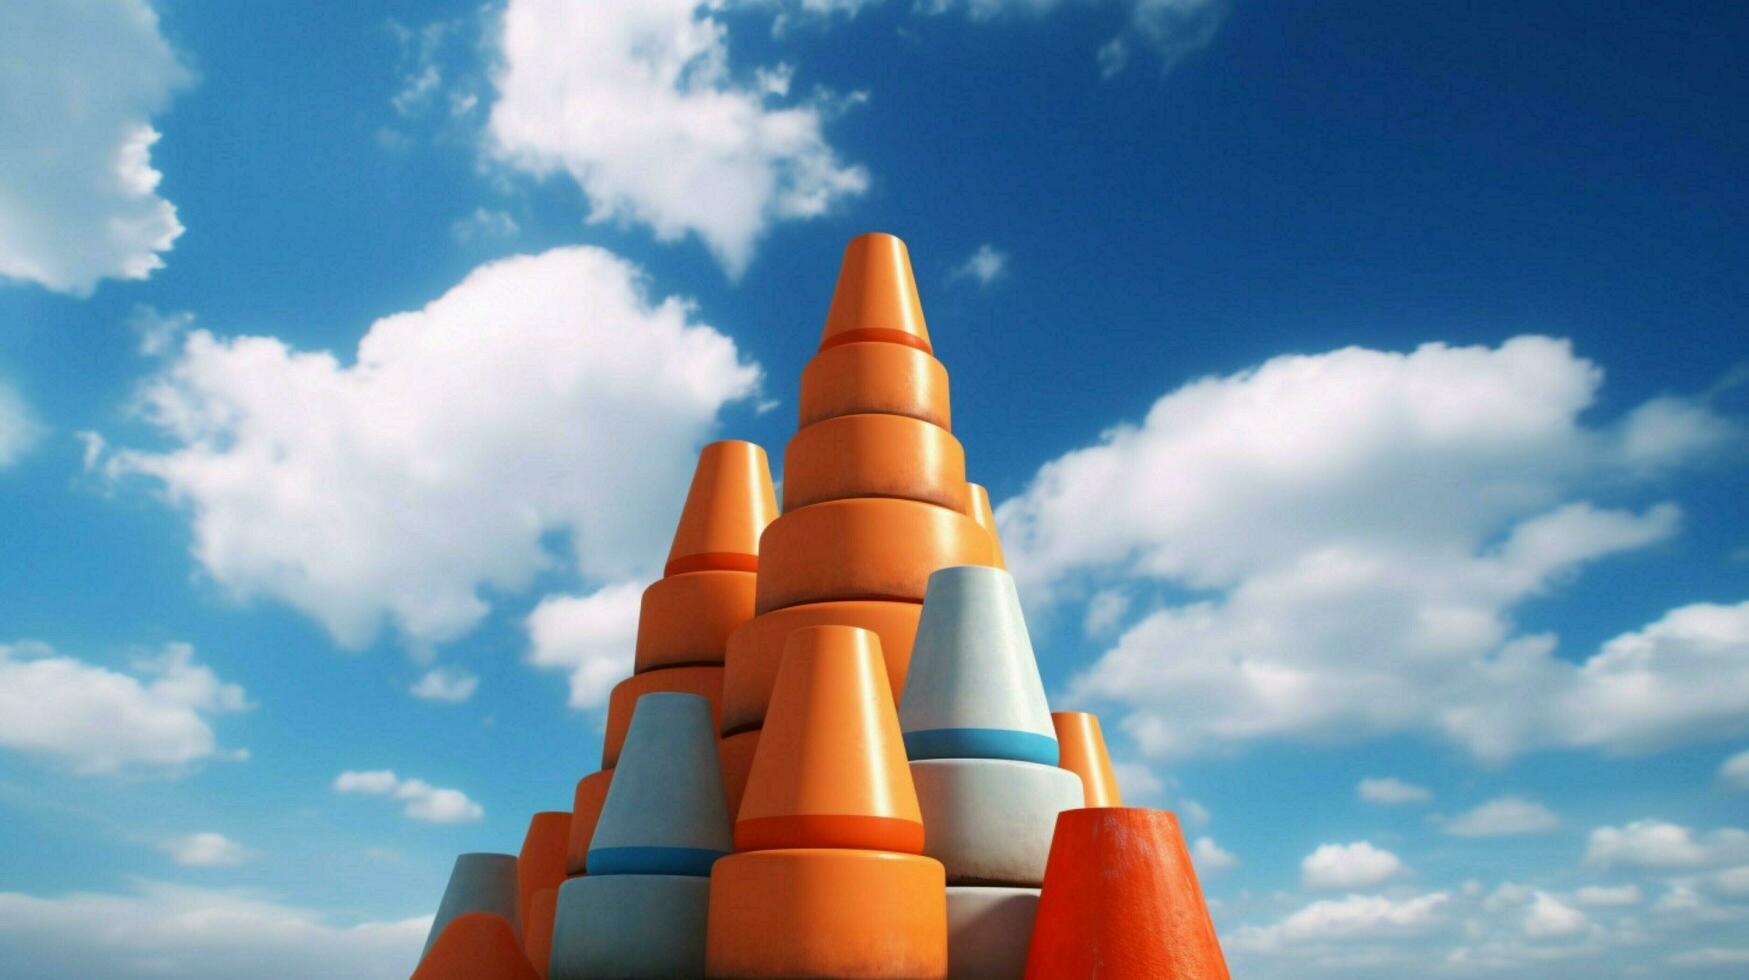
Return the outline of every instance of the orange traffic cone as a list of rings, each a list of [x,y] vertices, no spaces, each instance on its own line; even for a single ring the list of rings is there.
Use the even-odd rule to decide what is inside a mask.
[[[567,845],[566,874],[572,877],[586,873],[587,854],[613,775],[612,770],[602,770],[586,776],[577,783]]]
[[[412,975],[412,980],[537,980],[540,976],[529,962],[512,926],[504,917],[493,913],[473,912],[454,918],[440,933]]]
[[[733,630],[753,617],[756,575],[748,571],[700,571],[669,576],[652,583],[643,594],[637,630],[634,672],[640,673],[665,667],[722,664],[729,635]]]
[[[1096,976],[1118,980],[1227,980],[1229,974],[1175,815],[1165,811],[1115,807],[1069,810],[1059,815],[1033,931],[1026,976],[1035,980]]]
[[[1122,807],[1122,799],[1097,716],[1087,712],[1052,712],[1051,716],[1059,744],[1059,767],[1078,773],[1083,783],[1086,807]]]
[[[875,341],[900,344],[928,352],[932,351],[906,245],[894,235],[875,232],[856,237],[846,247],[821,340],[820,350],[854,342]]]
[[[732,823],[738,814],[758,744],[761,731],[756,728],[720,738],[718,742],[718,750],[729,816]]]
[[[922,420],[889,414],[856,414],[837,417],[800,429],[788,444],[784,459],[783,506],[785,512],[823,501],[861,497],[894,497],[925,502],[963,512],[967,509],[964,450],[948,430]]]
[[[876,599],[922,602],[929,573],[945,566],[992,563],[991,536],[961,511],[911,500],[868,497],[827,501],[787,512],[768,527],[760,543],[763,560],[757,584],[756,608],[759,613],[803,603],[833,600]]]
[[[759,534],[778,512],[765,451],[753,443],[729,440],[709,444],[702,450],[665,569],[665,575],[711,570],[757,571]]]
[[[1006,568],[1005,559],[998,534],[995,519],[987,490],[981,484],[967,483],[967,514],[990,534],[992,557],[991,564],[999,568]]]
[[[634,675],[616,685],[610,695],[601,767],[608,770],[616,764],[630,724],[637,699],[645,694],[656,692],[686,693],[705,697],[711,704],[714,717],[720,725],[719,707],[724,669],[720,666],[696,666],[667,668]]]
[[[558,894],[557,888],[544,888],[534,893],[529,902],[524,928],[524,950],[529,961],[542,979],[547,978]]]
[[[726,653],[721,715],[722,731],[726,736],[756,728],[763,723],[788,636],[794,631],[807,626],[844,625],[867,629],[877,634],[895,704],[901,696],[922,606],[918,603],[882,601],[842,601],[797,605],[766,613],[740,626],[730,637]]]
[[[912,417],[950,430],[951,416],[949,379],[945,367],[928,352],[900,344],[857,341],[819,351],[805,366],[801,375],[799,425],[804,428],[824,420],[850,414],[878,413]]]
[[[566,878],[567,851],[573,814],[563,811],[536,812],[531,819],[517,862],[518,908],[525,934],[528,930],[530,902],[535,894],[544,889],[556,889]]]

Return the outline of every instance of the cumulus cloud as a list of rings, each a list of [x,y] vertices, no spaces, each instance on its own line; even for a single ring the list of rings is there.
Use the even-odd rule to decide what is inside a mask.
[[[213,580],[241,598],[264,594],[318,619],[344,646],[363,647],[387,620],[418,645],[451,640],[476,624],[489,609],[482,588],[516,591],[558,562],[548,544],[567,537],[584,578],[607,579],[646,570],[662,552],[696,454],[723,406],[757,391],[760,369],[741,360],[734,341],[699,321],[684,299],[649,299],[640,270],[600,248],[571,247],[484,264],[425,308],[382,318],[365,333],[350,364],[327,352],[303,352],[267,335],[223,338],[201,329],[191,330],[141,393],[142,414],[175,445],[164,452],[118,450],[101,465],[112,476],[148,476],[192,514],[195,558]]]
[[[1011,568],[1034,600],[1060,600],[1125,582],[1170,583],[1194,598],[1143,615],[1067,687],[1071,700],[1111,702],[1131,710],[1122,727],[1155,756],[1193,752],[1210,743],[1287,736],[1333,739],[1425,731],[1492,759],[1551,742],[1628,751],[1741,726],[1749,712],[1749,651],[1736,644],[1738,608],[1682,614],[1580,667],[1555,654],[1556,636],[1515,631],[1513,610],[1571,579],[1590,562],[1666,540],[1678,530],[1681,514],[1672,502],[1605,508],[1582,498],[1605,486],[1618,495],[1719,445],[1735,427],[1699,406],[1657,408],[1658,425],[1644,425],[1645,405],[1614,422],[1580,421],[1596,399],[1603,373],[1560,340],[1526,335],[1492,348],[1427,344],[1405,354],[1351,348],[1320,355],[1279,357],[1237,375],[1196,380],[1158,400],[1141,422],[1113,426],[1094,444],[1051,460],[998,515]],[[1680,693],[1720,669],[1734,672],[1688,707],[1641,704],[1632,697],[1634,685],[1651,677]],[[1592,706],[1619,702],[1631,709],[1614,726]]]
[[[1244,949],[1269,950],[1310,942],[1321,943],[1421,932],[1439,924],[1441,908],[1449,901],[1449,893],[1440,891],[1402,899],[1373,895],[1350,895],[1343,898],[1318,900],[1290,914],[1275,924],[1263,927],[1245,926],[1234,931],[1232,942]]]
[[[1322,889],[1354,889],[1371,887],[1406,873],[1408,869],[1394,853],[1374,846],[1368,840],[1344,844],[1328,843],[1321,845],[1303,859],[1300,865],[1304,887]]]
[[[82,774],[111,772],[128,767],[175,767],[220,754],[212,724],[216,716],[243,711],[249,707],[242,687],[221,681],[211,669],[195,662],[192,646],[171,643],[156,655],[136,657],[127,673],[58,654],[45,644],[29,642],[0,646],[0,746],[59,762]]]
[[[1749,750],[1744,750],[1729,757],[1721,764],[1718,774],[1718,779],[1730,788],[1741,790],[1749,790]]]
[[[585,596],[552,595],[542,600],[524,621],[530,640],[529,662],[537,666],[569,672],[569,706],[582,709],[604,706],[614,684],[631,673],[643,585],[634,581],[612,584]]]
[[[248,850],[238,843],[219,833],[213,832],[200,832],[165,840],[160,846],[178,863],[185,866],[205,868],[237,866],[250,857]]]
[[[420,699],[454,703],[466,701],[476,692],[479,682],[478,677],[460,668],[445,668],[439,667],[426,671],[410,689],[411,694]]]
[[[426,822],[441,823],[475,821],[483,818],[483,808],[457,789],[435,787],[423,780],[398,777],[392,770],[344,771],[333,782],[334,792],[387,796],[405,801],[404,814],[410,818]]]
[[[1209,835],[1196,838],[1191,848],[1193,863],[1199,872],[1206,873],[1228,869],[1239,864],[1236,856],[1221,847]]]
[[[633,222],[648,226],[662,242],[696,234],[731,275],[738,275],[750,261],[757,241],[774,222],[816,217],[868,188],[864,169],[841,162],[822,132],[830,107],[821,99],[787,100],[790,74],[786,66],[763,69],[742,80],[729,69],[727,31],[712,7],[689,0],[615,0],[579,6],[559,0],[512,0],[503,12],[500,61],[488,126],[492,154],[512,167],[539,176],[567,173],[588,197],[591,221]]]
[[[520,226],[511,215],[504,211],[478,206],[467,216],[452,223],[451,234],[456,241],[466,244],[479,240],[505,238],[513,236],[520,230]]]
[[[1361,779],[1356,787],[1357,797],[1365,802],[1383,805],[1401,805],[1426,803],[1431,801],[1432,793],[1424,787],[1408,783],[1394,777],[1370,777]]]
[[[1007,254],[997,250],[990,243],[981,244],[965,261],[955,268],[951,274],[950,279],[970,279],[982,286],[988,286],[1005,274],[1008,260]]]
[[[1631,822],[1619,827],[1607,826],[1594,829],[1589,836],[1585,858],[1586,864],[1601,867],[1623,867],[1657,871],[1693,870],[1749,861],[1749,832],[1735,828],[1721,828],[1699,835],[1687,827],[1661,820],[1648,819]]]
[[[1472,837],[1506,836],[1549,831],[1560,825],[1557,815],[1540,803],[1517,796],[1503,796],[1479,805],[1449,820],[1445,825],[1446,832],[1457,836]]]
[[[41,439],[44,429],[22,397],[10,386],[0,381],[0,470],[17,461]]]
[[[174,94],[193,80],[160,33],[157,15],[144,0],[94,0],[77,4],[9,3],[0,6],[0,132],[0,277],[32,282],[56,291],[86,296],[102,278],[143,279],[164,265],[161,256],[183,231],[174,206],[156,193],[161,176],[150,164],[150,150],[159,137],[151,119],[167,109]]]
[[[131,980],[171,976],[191,980],[225,980],[245,976],[267,980],[300,980],[307,977],[404,978],[416,960],[431,922],[430,914],[397,921],[369,921],[343,925],[318,911],[287,905],[247,891],[198,888],[155,882],[140,882],[127,892],[73,892],[51,897],[0,891],[0,946],[7,950],[7,974],[22,977],[101,977]]]
[[[1617,886],[1582,886],[1574,892],[1574,900],[1581,905],[1608,907],[1622,907],[1638,904],[1643,897],[1639,886],[1629,884]]]
[[[1135,0],[1127,30],[1111,38],[1095,54],[1101,77],[1109,79],[1127,69],[1137,48],[1152,53],[1162,66],[1161,71],[1169,71],[1187,56],[1209,45],[1227,14],[1228,0]]]
[[[1570,936],[1582,932],[1590,923],[1583,912],[1568,905],[1547,892],[1537,891],[1524,915],[1523,928],[1527,935],[1534,937]]]

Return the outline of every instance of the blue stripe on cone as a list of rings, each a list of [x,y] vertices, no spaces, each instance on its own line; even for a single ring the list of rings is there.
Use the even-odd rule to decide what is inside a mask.
[[[1029,732],[1003,729],[952,728],[909,732],[902,734],[907,755],[910,760],[946,759],[955,758],[1001,759],[1055,766],[1059,763],[1059,744],[1056,739]]]
[[[728,852],[699,848],[644,846],[628,846],[591,849],[586,857],[589,875],[647,874],[708,876],[715,861]]]

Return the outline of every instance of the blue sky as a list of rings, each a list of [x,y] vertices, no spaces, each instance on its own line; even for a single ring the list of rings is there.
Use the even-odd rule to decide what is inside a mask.
[[[873,228],[907,239],[973,477],[990,486],[1054,704],[1102,713],[1130,799],[1182,815],[1236,976],[1740,976],[1749,965],[1749,468],[1744,467],[1749,343],[1749,78],[1740,70],[1749,14],[1730,5],[1267,3],[1256,0],[982,0],[249,5],[90,0],[0,8],[0,542],[0,942],[20,976],[404,975],[456,851],[516,849],[529,811],[568,807],[572,782],[595,766],[606,689],[629,669],[637,593],[658,571],[698,445],[748,437],[780,459],[844,241]]]

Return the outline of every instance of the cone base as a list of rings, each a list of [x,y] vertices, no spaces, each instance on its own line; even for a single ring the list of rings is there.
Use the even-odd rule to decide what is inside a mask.
[[[583,777],[578,783],[576,788],[567,848],[566,875],[571,876],[586,874],[587,852],[613,776],[612,770],[602,770]]]
[[[713,723],[720,724],[719,706],[724,668],[717,666],[696,666],[664,668],[634,675],[618,683],[611,692],[603,746],[602,769],[611,769],[616,765],[631,721],[637,698],[649,693],[660,692],[695,694],[706,698],[712,706]]]
[[[509,921],[495,913],[473,912],[457,917],[446,926],[412,974],[412,980],[536,980],[540,976],[529,962]]]
[[[710,902],[709,877],[653,875],[593,875],[570,880],[561,888],[553,933],[549,980],[583,980],[600,977],[651,978],[704,975],[706,918]]]
[[[722,701],[721,727],[726,737],[763,725],[786,639],[795,628],[824,625],[849,625],[877,633],[895,703],[902,693],[922,606],[913,602],[845,601],[798,605],[766,613],[740,626],[730,637],[727,648]]]
[[[918,856],[876,851],[793,849],[734,854],[717,862],[711,877],[707,975],[724,978],[836,977],[849,978],[942,978],[947,973],[947,924],[944,874],[939,862]]]
[[[785,513],[768,526],[761,540],[761,563],[757,586],[756,610],[761,613],[798,604],[838,600],[880,599],[922,602],[929,575],[939,568],[960,565],[988,565],[992,559],[989,533],[962,512],[930,504],[890,498],[860,498],[822,502]]]
[[[517,881],[517,858],[513,855],[481,852],[458,854],[426,941],[424,952],[429,952],[447,926],[456,919],[466,914],[483,912],[499,915],[509,924],[514,934],[520,937],[520,905]]]
[[[1041,891],[1036,888],[950,885],[947,889],[949,980],[1020,980],[1025,973],[1029,944]]]
[[[700,571],[669,576],[652,583],[642,595],[635,649],[634,674],[667,667],[721,664],[729,634],[753,615],[756,574],[749,571]]]
[[[1037,886],[1043,881],[1054,829],[1060,812],[1081,807],[1082,786],[1075,774],[1052,766],[1006,760],[976,759],[912,761],[910,767],[925,828],[924,853],[943,862],[951,883]]]

